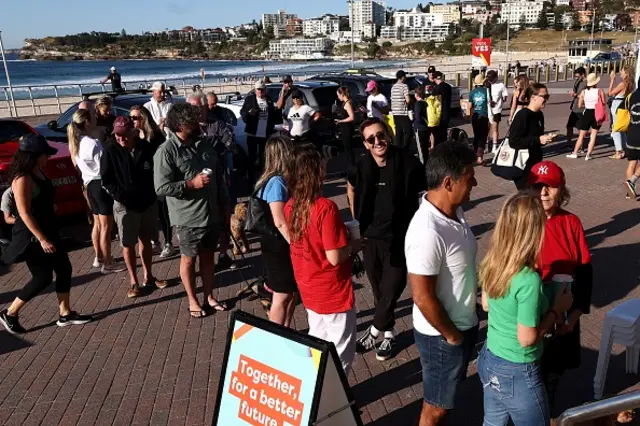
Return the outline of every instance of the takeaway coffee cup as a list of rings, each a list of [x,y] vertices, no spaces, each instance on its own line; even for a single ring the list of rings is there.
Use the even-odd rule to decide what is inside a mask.
[[[571,291],[571,287],[574,280],[572,275],[565,274],[557,274],[552,277],[552,281],[554,284],[555,289],[554,290],[554,294],[557,295],[560,291],[564,284],[569,292]],[[564,323],[567,324],[568,322],[568,316],[565,311],[564,318]],[[560,323],[561,323],[562,319],[559,319]],[[554,301],[550,301],[551,304]]]
[[[344,224],[347,228],[349,235],[349,239],[352,240],[357,240],[361,238],[360,231],[360,226],[359,221],[355,220],[353,220],[346,223]]]
[[[211,176],[213,172],[210,168],[204,168],[201,173],[207,175],[207,176]]]

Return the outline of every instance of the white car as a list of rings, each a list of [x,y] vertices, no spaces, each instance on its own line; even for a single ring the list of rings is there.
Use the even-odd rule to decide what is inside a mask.
[[[245,174],[248,166],[248,153],[247,140],[245,132],[245,124],[240,114],[242,105],[223,103],[218,103],[218,106],[233,112],[236,119],[235,123],[233,123],[234,127],[234,132],[236,139],[237,151],[233,157],[233,164],[234,168],[238,174]]]

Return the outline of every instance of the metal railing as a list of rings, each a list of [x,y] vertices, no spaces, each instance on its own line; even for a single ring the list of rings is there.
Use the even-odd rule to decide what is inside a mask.
[[[578,424],[578,423],[613,415],[621,412],[627,410],[640,408],[640,391],[636,391],[607,399],[590,403],[585,405],[569,409],[563,412],[557,420],[557,426],[569,426]]]

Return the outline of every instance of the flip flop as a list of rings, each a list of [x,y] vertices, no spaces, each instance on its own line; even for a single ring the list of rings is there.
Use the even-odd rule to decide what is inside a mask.
[[[229,307],[223,302],[218,302],[214,305],[210,305],[207,300],[206,305],[209,309],[207,310],[210,310],[220,312],[225,312],[229,310]]]
[[[204,310],[199,310],[193,311],[189,310],[190,315],[192,318],[201,319],[207,316],[208,315],[206,311]]]

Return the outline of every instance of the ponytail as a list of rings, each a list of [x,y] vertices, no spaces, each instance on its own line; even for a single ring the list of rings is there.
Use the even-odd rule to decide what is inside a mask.
[[[80,141],[82,137],[88,135],[87,129],[91,122],[91,115],[89,111],[85,110],[78,110],[73,115],[71,123],[67,126],[67,132],[69,149],[72,161],[75,163],[75,159],[78,155],[79,151]]]

